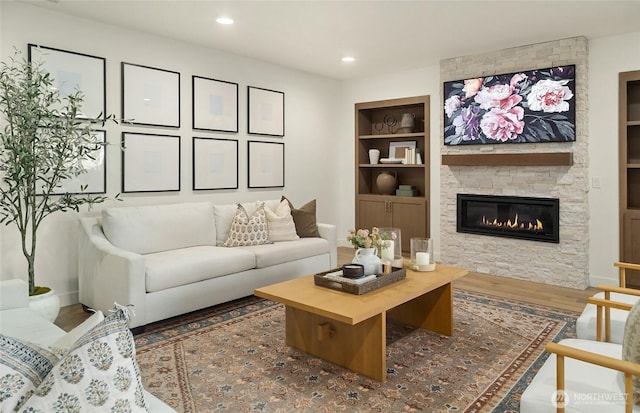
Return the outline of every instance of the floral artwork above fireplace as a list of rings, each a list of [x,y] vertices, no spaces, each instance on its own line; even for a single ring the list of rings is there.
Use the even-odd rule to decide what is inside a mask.
[[[450,145],[555,142],[575,142],[575,64],[550,68],[444,82],[444,145]]]

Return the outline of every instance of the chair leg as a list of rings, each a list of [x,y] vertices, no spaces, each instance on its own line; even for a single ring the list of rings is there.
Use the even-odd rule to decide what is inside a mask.
[[[556,396],[556,407],[557,413],[565,413],[565,403],[566,399],[565,392],[564,356],[556,354],[556,381],[557,385]]]

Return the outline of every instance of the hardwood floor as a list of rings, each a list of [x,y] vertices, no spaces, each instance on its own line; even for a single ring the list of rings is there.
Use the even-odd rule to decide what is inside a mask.
[[[581,312],[585,305],[588,298],[598,291],[594,288],[582,290],[560,287],[474,272],[470,272],[467,276],[454,282],[454,287],[470,291],[523,301],[528,303],[539,304],[572,311]],[[55,324],[68,331],[90,316],[82,310],[80,303],[62,308]],[[338,261],[340,265],[351,261],[353,257],[353,249],[344,247],[338,247]]]

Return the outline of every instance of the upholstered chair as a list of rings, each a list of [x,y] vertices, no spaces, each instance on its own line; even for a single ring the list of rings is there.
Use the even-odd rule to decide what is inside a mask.
[[[619,268],[619,287],[603,285],[596,286],[601,291],[593,296],[597,299],[604,299],[633,305],[640,297],[640,290],[626,288],[626,270],[640,270],[640,265],[620,262],[615,262],[614,265]],[[609,322],[604,324],[603,331],[604,337],[604,341],[621,344],[628,312],[620,309],[605,307],[603,313],[599,317],[604,320],[605,313],[610,312],[607,318]],[[596,336],[597,332],[596,327],[597,321],[596,304],[588,304],[583,311],[576,323],[576,329],[577,337],[581,339],[592,340],[603,340]]]
[[[640,383],[637,379],[640,375],[640,311],[640,301],[633,305],[613,302],[608,300],[590,299],[597,312],[602,313],[605,308],[629,311],[622,344],[580,339],[566,339],[556,343],[549,343],[546,348],[550,355],[522,395],[520,405],[520,413],[569,412],[591,412],[595,413],[640,412]]]

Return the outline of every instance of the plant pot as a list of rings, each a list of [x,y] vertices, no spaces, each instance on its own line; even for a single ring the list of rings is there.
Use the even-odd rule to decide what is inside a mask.
[[[60,307],[60,301],[52,288],[49,292],[37,295],[29,296],[29,308],[36,312],[49,321],[54,322],[58,315]]]

